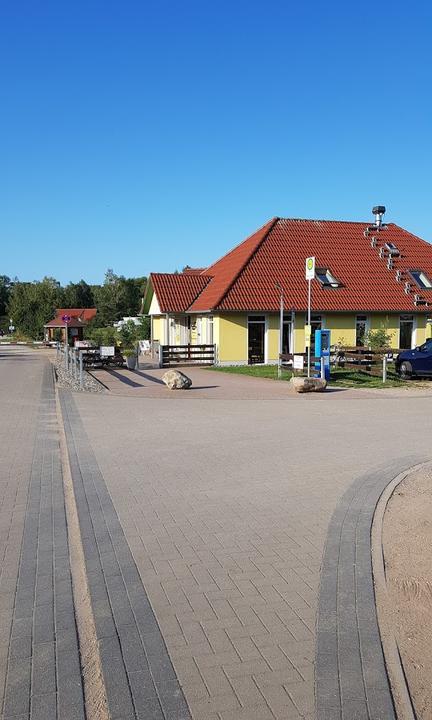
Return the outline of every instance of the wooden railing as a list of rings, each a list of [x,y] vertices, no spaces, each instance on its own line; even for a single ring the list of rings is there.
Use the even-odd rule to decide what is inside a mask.
[[[362,371],[379,376],[383,374],[383,358],[386,357],[386,363],[394,361],[398,354],[403,350],[397,349],[380,348],[372,350],[366,347],[348,347],[341,349],[337,348],[333,348],[330,353],[330,365],[334,367],[358,366]],[[281,354],[282,365],[289,365],[292,369],[294,361],[294,355],[303,357],[305,370],[307,367],[307,353],[296,353],[294,354]],[[320,358],[311,355],[311,365],[315,370],[320,362]]]
[[[175,346],[171,345],[161,345],[159,353],[160,363],[160,367],[167,367],[179,365],[210,365],[215,363],[216,351],[216,345],[202,344],[199,345],[190,344],[186,345]]]
[[[366,347],[349,347],[338,350],[334,355],[334,365],[341,367],[345,367],[349,365],[359,366],[362,370],[373,375],[382,375],[383,358],[385,357],[388,362],[392,362],[402,350],[398,349],[380,348],[372,350]]]

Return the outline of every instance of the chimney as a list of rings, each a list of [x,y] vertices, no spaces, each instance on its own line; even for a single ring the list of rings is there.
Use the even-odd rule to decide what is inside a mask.
[[[386,210],[385,206],[377,206],[373,207],[372,212],[375,216],[375,224],[378,229],[381,227],[382,223],[382,218]]]

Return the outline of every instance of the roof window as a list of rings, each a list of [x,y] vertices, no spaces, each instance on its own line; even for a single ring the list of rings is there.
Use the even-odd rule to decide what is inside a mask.
[[[398,257],[400,256],[400,252],[396,245],[390,242],[386,242],[388,243],[385,243],[385,247],[391,257]]]
[[[337,280],[328,268],[317,268],[315,273],[316,279],[320,282],[323,287],[330,287],[335,288],[340,287],[341,284],[339,280]]]
[[[421,270],[410,270],[409,272],[411,276],[415,282],[420,288],[425,289],[432,289],[432,282],[426,273]]]

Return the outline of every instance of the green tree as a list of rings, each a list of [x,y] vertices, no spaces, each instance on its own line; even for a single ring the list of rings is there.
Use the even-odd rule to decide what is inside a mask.
[[[4,316],[6,314],[7,304],[8,306],[9,297],[12,285],[11,281],[9,277],[5,275],[0,275],[0,316]]]
[[[14,324],[18,331],[35,339],[43,339],[43,325],[54,317],[56,308],[61,306],[63,293],[59,282],[51,277],[45,277],[42,281],[28,282],[15,282],[10,293],[7,309],[9,317],[13,319]]]
[[[89,285],[82,279],[77,283],[69,283],[63,290],[63,299],[62,303],[65,308],[91,308],[95,306],[92,287]]]
[[[115,274],[112,269],[108,269],[105,275],[105,279],[102,286],[93,286],[93,291],[95,303],[97,310],[97,324],[100,326],[106,326],[126,316],[135,316],[139,313],[141,305],[141,299],[145,289],[146,277],[134,278],[127,278]]]
[[[122,346],[122,348],[131,348],[137,343],[138,339],[138,328],[133,320],[130,320],[126,322],[119,328],[118,333]]]
[[[2,330],[7,330],[9,323],[9,319],[6,314],[11,290],[13,284],[9,277],[3,274],[0,278],[0,326]]]
[[[105,327],[96,327],[93,321],[87,325],[84,330],[84,335],[85,339],[90,340],[94,345],[99,346],[104,345],[108,346],[117,345],[119,341],[119,338],[117,329],[111,326]]]

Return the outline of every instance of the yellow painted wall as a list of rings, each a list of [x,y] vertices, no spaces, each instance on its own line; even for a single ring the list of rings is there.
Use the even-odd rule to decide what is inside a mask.
[[[416,342],[417,347],[425,342],[427,336],[426,333],[427,329],[426,324],[426,317],[423,313],[423,315],[418,314],[417,319]]]
[[[294,332],[294,353],[303,353],[305,350],[305,335],[304,328],[306,321],[306,314],[302,313],[295,313]]]
[[[214,331],[215,341],[218,347],[218,363],[243,363],[247,364],[247,314],[233,313],[231,314],[214,316]]]
[[[400,314],[380,314],[371,314],[370,319],[370,330],[375,330],[385,328],[387,333],[392,337],[390,343],[393,348],[399,348],[399,324]]]
[[[152,339],[158,341],[162,344],[166,343],[165,342],[165,318],[162,316],[152,316],[153,330]]]
[[[279,330],[280,318],[279,314],[270,314],[268,317],[268,323],[267,327],[268,329],[267,342],[268,362],[274,362],[278,360],[279,354]]]
[[[247,364],[247,314],[233,313],[231,314],[214,316],[214,338],[218,351],[218,363],[242,363]],[[367,314],[366,313],[323,313],[324,327],[331,331],[330,341],[333,346],[339,342],[349,347],[355,345],[356,333],[355,327],[357,314]],[[399,322],[400,314],[369,313],[371,331],[385,327],[392,336],[391,346],[397,348],[399,344]],[[267,342],[268,362],[277,362],[279,347],[279,315],[271,312],[268,316],[267,333]],[[306,313],[296,313],[294,329],[294,353],[301,353],[305,352],[305,338],[304,327],[306,320]],[[416,344],[422,344],[427,337],[432,337],[432,323],[426,323],[426,316],[417,314],[417,327]]]
[[[330,330],[330,341],[331,345],[339,344],[349,347],[355,346],[356,338],[356,314],[340,313],[338,314],[334,313],[332,314],[325,314],[325,328]]]

